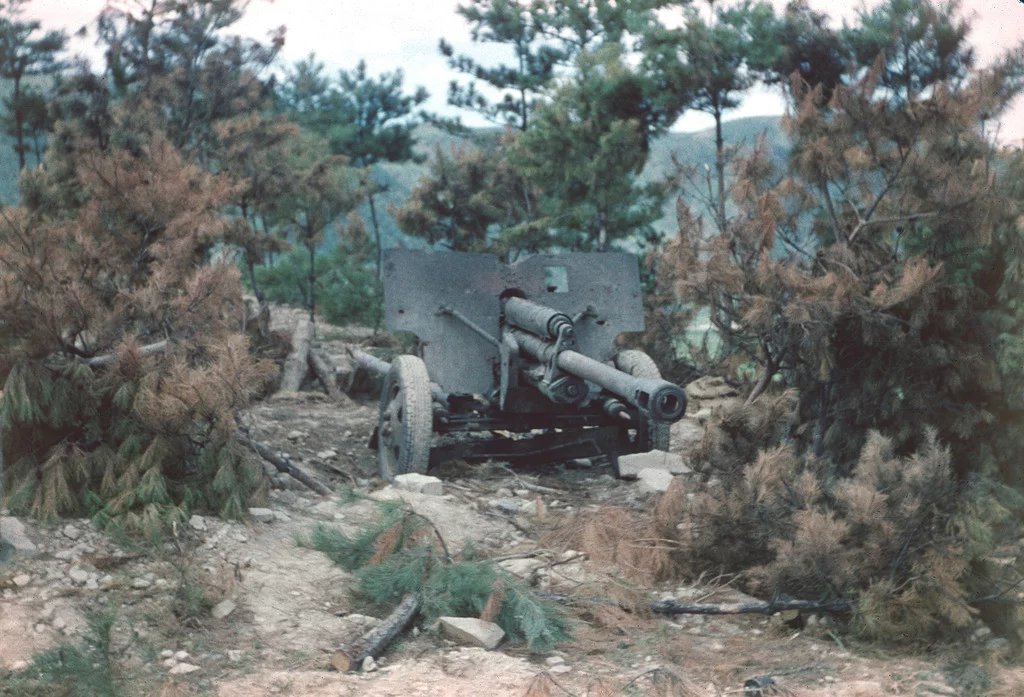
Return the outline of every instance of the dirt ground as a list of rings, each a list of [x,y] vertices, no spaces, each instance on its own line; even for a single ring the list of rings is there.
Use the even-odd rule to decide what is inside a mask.
[[[1024,669],[1006,660],[1004,645],[979,624],[971,640],[911,654],[851,642],[825,618],[703,617],[624,616],[611,624],[582,612],[574,619],[576,639],[546,654],[534,655],[520,645],[506,644],[493,651],[456,645],[419,622],[380,658],[374,671],[342,674],[329,670],[330,650],[376,624],[352,593],[352,576],[300,542],[320,523],[352,533],[376,517],[378,500],[399,498],[432,521],[453,551],[471,543],[481,556],[520,555],[507,566],[543,589],[569,593],[598,578],[616,577],[615,569],[597,568],[574,552],[543,547],[536,510],[566,519],[606,502],[638,507],[652,505],[637,483],[616,479],[607,465],[571,463],[544,468],[451,464],[442,467],[443,495],[400,492],[376,477],[375,455],[365,445],[376,418],[376,406],[369,396],[337,405],[315,391],[273,397],[253,407],[245,417],[252,433],[339,492],[320,497],[289,478],[275,474],[265,506],[273,513],[242,523],[197,516],[176,537],[154,550],[111,539],[84,519],[52,525],[8,519],[36,549],[18,551],[0,570],[0,671],[23,669],[35,654],[61,642],[78,642],[87,632],[87,617],[101,611],[117,611],[110,649],[128,695],[292,696],[301,697],[432,695],[474,696],[678,694],[700,696],[779,694],[839,697],[1024,694]],[[741,596],[723,578],[706,583],[633,590],[651,598],[730,600]],[[673,447],[683,451],[694,436],[694,421],[675,429]],[[324,349],[337,352],[345,336],[329,335]],[[191,589],[199,589],[207,602],[196,604]],[[762,686],[743,688],[752,679]]]

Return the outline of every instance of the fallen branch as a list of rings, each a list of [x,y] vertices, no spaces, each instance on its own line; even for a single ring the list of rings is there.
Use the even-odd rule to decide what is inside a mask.
[[[716,615],[733,614],[755,614],[772,615],[780,612],[789,611],[823,612],[831,614],[847,614],[853,611],[853,602],[840,599],[831,601],[783,600],[758,601],[735,603],[683,603],[673,600],[657,601],[649,604],[649,609],[656,614],[676,615],[681,614]]]
[[[419,593],[412,593],[405,596],[396,608],[376,627],[352,642],[343,645],[335,650],[331,658],[331,666],[342,673],[357,669],[367,657],[377,657],[400,634],[404,631],[419,610],[421,599]]]
[[[81,362],[90,367],[104,366],[113,364],[118,360],[118,356],[115,352],[108,354],[104,354],[82,359]],[[140,355],[145,356],[164,351],[168,348],[169,343],[166,339],[149,345],[140,346],[138,350]]]
[[[331,489],[292,463],[288,458],[276,453],[268,446],[252,439],[240,432],[237,437],[240,442],[254,451],[262,458],[274,466],[281,472],[285,473],[299,481],[317,493],[326,496],[332,493]]]
[[[308,370],[308,359],[313,332],[313,325],[308,319],[302,318],[297,323],[292,336],[292,350],[285,360],[282,372],[279,390],[295,392],[300,390],[304,378]]]
[[[308,354],[308,360],[309,366],[317,377],[324,387],[331,400],[335,402],[343,402],[347,400],[338,386],[334,376],[334,371],[327,358],[320,351],[310,350]]]

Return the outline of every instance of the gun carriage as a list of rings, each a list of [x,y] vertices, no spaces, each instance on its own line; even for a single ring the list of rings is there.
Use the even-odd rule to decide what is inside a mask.
[[[622,253],[575,253],[533,256],[507,266],[494,255],[393,250],[384,257],[384,323],[389,330],[410,332],[418,337],[418,355],[398,355],[390,364],[360,350],[353,353],[361,366],[383,377],[378,423],[370,442],[377,449],[381,475],[388,480],[401,473],[424,472],[432,465],[455,458],[467,460],[528,458],[534,464],[607,455],[614,463],[620,454],[668,448],[669,425],[683,416],[687,399],[682,388],[662,379],[655,363],[641,351],[616,349],[617,335],[644,329],[640,282],[636,257]]]

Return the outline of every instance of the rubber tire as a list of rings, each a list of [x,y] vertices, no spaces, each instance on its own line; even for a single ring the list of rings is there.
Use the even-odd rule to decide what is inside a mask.
[[[637,430],[637,439],[636,444],[639,452],[646,452],[652,450],[668,451],[670,446],[670,424],[651,420],[641,415]],[[661,379],[661,373],[653,359],[643,351],[635,350],[624,350],[616,354],[614,362],[619,370],[635,377]]]
[[[399,355],[391,364],[380,398],[378,432],[378,460],[380,476],[390,482],[396,475],[408,473],[424,473],[428,470],[433,418],[430,381],[425,365],[420,358],[410,355]]]

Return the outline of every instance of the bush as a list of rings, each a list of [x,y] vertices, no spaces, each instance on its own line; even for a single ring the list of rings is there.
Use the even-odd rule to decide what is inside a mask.
[[[666,497],[674,511],[659,507],[666,534],[674,531],[679,545],[678,566],[693,576],[709,569],[744,574],[750,589],[766,597],[781,595],[813,600],[850,599],[857,605],[852,628],[865,637],[895,641],[923,641],[955,633],[973,623],[979,600],[1011,585],[1010,571],[990,561],[1002,533],[1013,530],[1013,492],[982,477],[960,482],[953,475],[950,451],[939,442],[935,431],[928,431],[920,448],[910,455],[899,455],[890,439],[877,432],[870,433],[851,474],[845,474],[825,460],[798,454],[791,446],[771,437],[767,417],[780,404],[766,399],[766,403],[731,407],[710,427],[696,460],[703,463],[705,482],[690,497]],[[759,448],[755,458],[744,459],[748,447]],[[731,458],[725,444],[735,453],[736,443],[746,444]]]

